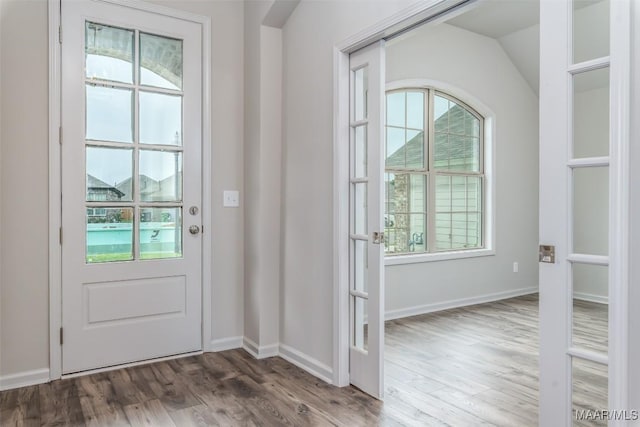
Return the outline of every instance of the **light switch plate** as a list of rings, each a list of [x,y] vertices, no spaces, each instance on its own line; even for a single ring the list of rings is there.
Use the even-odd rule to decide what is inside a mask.
[[[223,206],[226,207],[239,207],[239,191],[225,190],[223,193]]]

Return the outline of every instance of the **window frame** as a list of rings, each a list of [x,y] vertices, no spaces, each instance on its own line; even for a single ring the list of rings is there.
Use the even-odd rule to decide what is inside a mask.
[[[425,238],[425,252],[403,252],[390,254],[385,252],[385,265],[391,265],[465,258],[496,255],[493,246],[495,240],[494,199],[495,192],[493,174],[493,133],[494,115],[480,103],[474,101],[472,97],[448,85],[426,84],[415,84],[415,80],[386,84],[385,100],[388,94],[407,92],[424,92],[424,168],[403,168],[393,167],[387,168],[385,163],[384,173],[416,175],[424,175],[426,180],[425,192],[426,208],[424,212],[426,219]],[[481,242],[480,247],[451,249],[436,249],[436,180],[438,176],[478,176],[481,180],[481,194],[480,201],[481,229],[480,238]],[[479,171],[467,171],[436,170],[434,166],[435,158],[432,154],[435,148],[434,109],[434,100],[436,95],[458,104],[479,120]],[[386,106],[385,108],[385,137],[386,133]],[[383,208],[386,215],[387,209],[386,203]],[[471,100],[465,102],[461,98]],[[472,104],[481,106],[475,108]]]

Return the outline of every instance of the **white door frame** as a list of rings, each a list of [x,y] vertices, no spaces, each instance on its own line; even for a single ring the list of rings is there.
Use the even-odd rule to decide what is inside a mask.
[[[616,83],[611,89],[611,141],[610,164],[611,171],[610,194],[610,266],[609,373],[609,408],[616,409],[628,408],[628,352],[629,330],[628,325],[629,299],[629,186],[630,117],[631,15],[630,0],[619,0],[611,3],[611,28],[615,28],[611,35],[610,76]],[[356,34],[334,47],[334,81],[333,192],[334,196],[333,227],[334,282],[333,321],[334,334],[333,373],[333,384],[340,386],[349,385],[349,241],[349,118],[349,54],[369,44],[405,30],[425,21],[436,20],[445,14],[449,17],[476,0],[432,0],[413,5]]]
[[[445,15],[447,19],[460,13],[477,0],[430,0],[415,4],[356,34],[334,47],[334,98],[333,109],[334,113],[333,124],[334,131],[333,144],[333,193],[334,197],[333,224],[334,293],[333,312],[334,345],[333,360],[333,384],[339,386],[349,385],[349,262],[349,137],[350,133],[349,98],[349,82],[350,78],[349,57],[350,53],[378,41],[399,33],[424,22],[437,20]]]
[[[62,254],[60,242],[60,229],[62,221],[61,184],[61,91],[61,46],[60,42],[61,2],[66,0],[48,0],[49,40],[49,231],[48,239],[49,245],[49,375],[51,381],[62,377],[62,347],[60,343],[60,330],[62,322]],[[211,67],[210,63],[211,41],[211,19],[207,17],[152,4],[139,0],[90,0],[119,5],[143,11],[180,19],[201,25],[202,29],[202,191],[202,233],[202,351],[208,351],[211,343],[212,233],[211,169],[212,165],[211,130]]]

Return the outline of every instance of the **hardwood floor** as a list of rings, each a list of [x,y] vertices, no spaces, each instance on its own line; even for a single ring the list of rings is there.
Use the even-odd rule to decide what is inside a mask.
[[[123,369],[8,391],[0,392],[0,426],[104,425],[129,426],[299,426],[312,425],[367,426],[374,425],[397,426],[476,426],[480,425],[537,426],[537,297],[535,295],[386,322],[386,396],[384,404],[369,397],[354,387],[336,388],[326,384],[280,358],[256,360],[241,349],[214,353]],[[576,397],[581,407],[601,408],[602,390],[606,388],[606,374],[600,368],[588,365],[575,370],[582,390]],[[587,304],[583,315],[597,317],[603,314]],[[603,344],[591,331],[582,338],[596,345]]]

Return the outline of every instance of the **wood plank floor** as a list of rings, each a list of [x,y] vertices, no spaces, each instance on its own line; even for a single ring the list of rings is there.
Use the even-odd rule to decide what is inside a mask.
[[[510,426],[537,426],[538,371],[537,364],[537,296],[533,295],[487,304],[451,310],[387,322],[386,329],[386,396],[384,404],[369,397],[354,387],[336,388],[326,384],[280,358],[256,360],[241,349],[214,353],[123,369],[8,391],[0,392],[0,425],[5,426],[218,426],[303,426],[312,425],[367,426],[374,425],[397,426],[470,426],[487,425]],[[606,383],[606,371],[590,365],[575,367],[581,390],[576,397],[577,407],[600,408]],[[582,307],[584,316],[602,319],[602,310],[587,304]],[[580,338],[595,346],[602,346],[602,339],[589,332]]]

